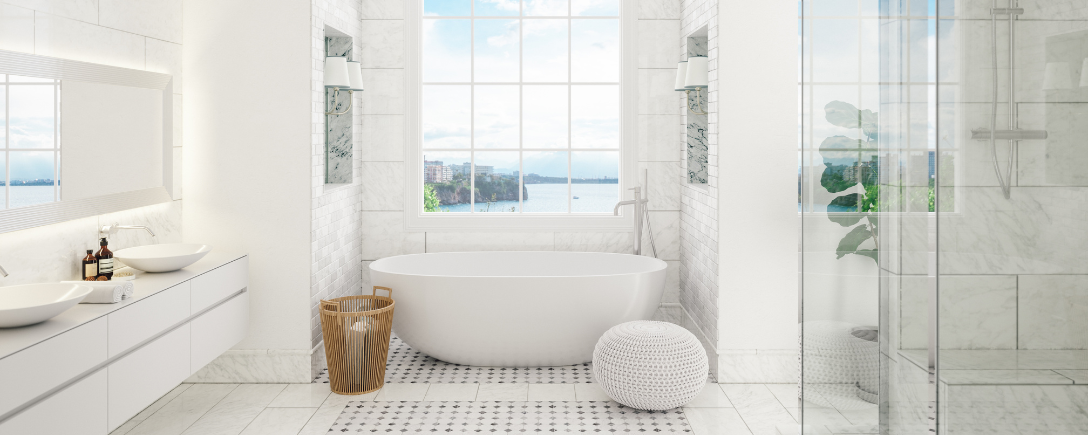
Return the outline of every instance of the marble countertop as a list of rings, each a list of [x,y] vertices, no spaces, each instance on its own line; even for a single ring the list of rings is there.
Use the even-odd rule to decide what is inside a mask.
[[[0,359],[4,358],[79,326],[87,323],[162,291],[175,286],[224,265],[245,257],[247,255],[213,251],[199,261],[181,270],[164,273],[145,273],[137,271],[137,277],[133,282],[135,288],[133,297],[114,304],[79,304],[57,316],[42,323],[16,328],[0,329]]]

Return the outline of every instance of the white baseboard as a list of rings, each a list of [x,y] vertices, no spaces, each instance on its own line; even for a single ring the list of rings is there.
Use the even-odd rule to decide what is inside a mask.
[[[313,380],[311,358],[312,350],[229,350],[188,378],[185,383],[309,383]]]

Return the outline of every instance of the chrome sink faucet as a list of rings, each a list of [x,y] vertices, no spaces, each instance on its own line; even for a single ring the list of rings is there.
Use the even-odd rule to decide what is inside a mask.
[[[614,215],[618,216],[620,207],[626,205],[632,205],[634,209],[634,231],[635,229],[634,245],[635,255],[642,255],[642,241],[644,210],[645,206],[648,202],[648,199],[644,198],[642,194],[642,188],[638,186],[628,189],[634,192],[634,200],[621,201],[617,203],[614,209]]]
[[[139,230],[141,229],[146,231],[153,237],[155,237],[155,233],[149,228],[145,226],[135,225],[124,225],[115,224],[111,225],[104,225],[100,230],[100,234],[112,235],[117,233],[120,229],[134,229]]]
[[[8,277],[9,275],[7,271],[1,266],[0,267],[0,277]]]

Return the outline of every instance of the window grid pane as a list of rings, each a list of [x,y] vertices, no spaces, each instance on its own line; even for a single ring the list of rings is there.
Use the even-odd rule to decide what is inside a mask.
[[[424,73],[423,92],[424,206],[427,211],[562,213],[580,212],[607,213],[619,198],[619,0],[521,0],[520,15],[504,10],[494,2],[473,0],[470,15],[451,13],[430,13],[425,4],[424,31],[441,28],[443,21],[468,21],[468,82],[458,87],[456,77]],[[463,109],[462,98],[446,98],[459,92],[444,88],[468,88],[468,120]],[[572,82],[577,53],[586,64],[580,67],[582,82]],[[581,52],[573,53],[573,29],[582,29]],[[444,57],[439,49],[424,52],[424,66],[429,64],[429,57]],[[433,206],[436,201],[464,200],[469,196],[467,204]],[[450,41],[439,34],[428,34],[424,39]],[[573,187],[573,171],[579,168],[581,175]],[[603,50],[605,57],[586,49]],[[468,148],[463,152],[453,152],[452,148]],[[470,195],[458,196],[460,190]]]
[[[60,84],[58,80],[0,74],[0,209],[5,209],[47,203],[59,200],[59,116]]]

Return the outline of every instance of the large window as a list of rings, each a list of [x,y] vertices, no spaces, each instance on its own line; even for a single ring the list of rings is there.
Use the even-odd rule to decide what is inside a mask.
[[[0,74],[0,152],[0,209],[21,207],[57,201],[59,197],[58,167],[59,159],[59,125],[58,121],[59,81]]]
[[[422,9],[421,122],[422,133],[420,159],[423,212],[484,213],[610,213],[620,198],[621,138],[621,87],[620,0],[424,0]]]
[[[936,69],[936,3],[923,1],[893,2],[881,10],[877,0],[850,0],[812,1],[799,1],[798,90],[802,106],[799,110],[799,133],[798,210],[806,212],[875,212],[880,202],[878,184],[898,185],[900,181],[881,176],[881,172],[911,173],[913,180],[927,175],[929,186],[905,191],[911,201],[928,203],[932,212],[935,174],[938,161],[936,153],[936,96],[938,80],[947,90],[953,87],[947,72],[938,73]],[[882,26],[889,18],[906,23],[893,34],[891,26]],[[942,148],[950,153],[953,149],[946,137],[941,137]],[[888,41],[904,39],[902,47]],[[901,166],[897,171],[890,171],[889,165]]]

